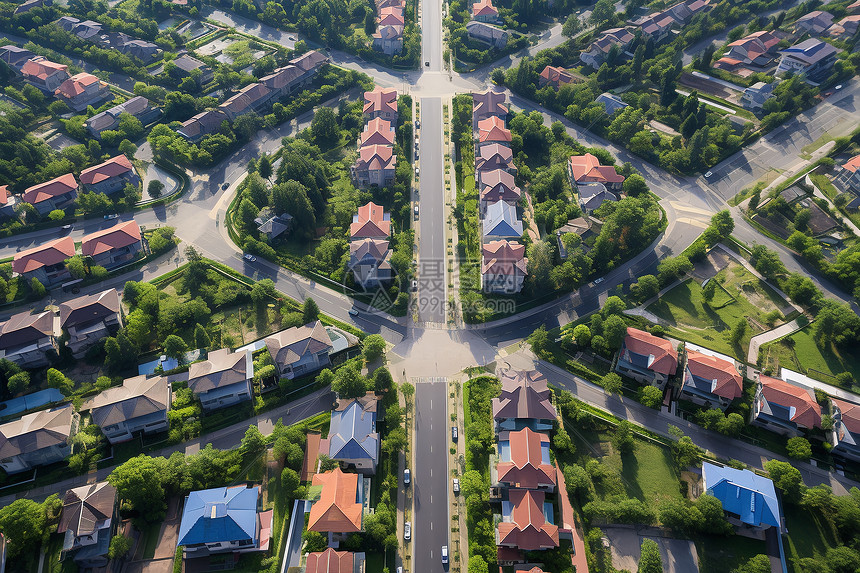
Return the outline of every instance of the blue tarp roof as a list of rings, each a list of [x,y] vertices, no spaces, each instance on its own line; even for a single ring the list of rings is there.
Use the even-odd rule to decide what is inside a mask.
[[[257,504],[259,493],[259,487],[248,488],[240,487],[225,488],[223,487],[191,492],[186,499],[179,532],[179,545],[192,545],[204,543],[229,542],[247,539],[256,540]]]
[[[729,512],[738,515],[743,523],[755,526],[768,525],[779,527],[781,520],[780,510],[773,483],[770,479],[762,477],[749,470],[740,470],[728,467],[721,467],[705,462],[702,469],[705,484],[709,493],[721,501],[724,509]]]

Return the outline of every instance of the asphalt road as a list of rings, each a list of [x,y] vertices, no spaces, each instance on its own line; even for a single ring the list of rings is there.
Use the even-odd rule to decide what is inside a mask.
[[[417,296],[420,322],[444,323],[446,298],[445,261],[445,229],[442,140],[442,102],[440,98],[421,98],[420,163],[419,192],[418,291]]]
[[[434,72],[439,72],[443,69],[442,54],[442,23],[441,4],[440,0],[422,0],[421,26],[422,30],[422,65],[424,70]],[[430,63],[426,67],[424,63]]]
[[[447,407],[447,382],[442,380],[416,384],[416,422],[415,435],[421,438],[415,440],[415,463],[412,480],[414,507],[413,534],[413,560],[415,573],[430,573],[448,570],[441,562],[441,547],[449,544],[450,521],[448,509],[450,482],[447,463],[449,442]]]

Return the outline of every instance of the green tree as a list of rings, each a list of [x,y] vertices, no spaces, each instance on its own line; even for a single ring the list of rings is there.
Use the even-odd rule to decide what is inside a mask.
[[[691,271],[693,266],[689,259],[683,255],[678,255],[680,256],[665,258],[658,265],[658,280],[662,286],[666,286],[681,276]]]
[[[468,569],[468,573],[488,573],[489,568],[487,563],[481,555],[476,554],[469,557]]]
[[[123,535],[114,535],[111,539],[108,551],[108,557],[111,559],[120,559],[126,555],[130,549],[132,543],[131,539]]]
[[[165,492],[162,480],[162,474],[165,468],[166,459],[158,457],[152,457],[142,454],[116,467],[107,478],[107,481],[117,489],[117,497],[125,502],[129,508],[138,512],[141,518],[151,523],[159,521],[164,518],[165,502]]]
[[[263,279],[256,282],[252,287],[250,295],[253,301],[258,304],[261,304],[277,298],[277,293],[274,281],[271,279]]]
[[[712,216],[711,221],[711,227],[716,230],[721,240],[725,240],[730,236],[734,229],[734,221],[729,210],[722,210]]]
[[[770,573],[772,570],[770,560],[765,554],[760,554],[751,558],[733,572],[736,573]]]
[[[240,450],[246,463],[254,459],[266,449],[266,439],[261,433],[256,425],[250,425],[247,429],[240,443]]]
[[[187,345],[183,339],[176,335],[170,335],[165,339],[164,346],[165,354],[169,357],[175,359],[180,362],[182,362],[188,349]]]
[[[373,374],[373,379],[374,389],[378,392],[386,392],[394,387],[393,377],[388,369],[384,367],[378,367]],[[390,406],[388,412],[392,411]]]
[[[605,330],[603,335],[611,349],[615,350],[620,348],[625,338],[627,330],[626,322],[618,315],[611,315],[605,320],[603,328]]]
[[[659,409],[662,403],[662,393],[658,387],[646,385],[640,388],[638,398],[639,402],[648,407],[655,409]]]
[[[340,135],[340,131],[337,124],[337,120],[334,111],[330,108],[326,106],[321,106],[315,113],[311,125],[311,132],[316,142],[326,146],[331,145],[337,142]]]
[[[119,144],[118,151],[124,155],[129,159],[133,159],[135,154],[137,150],[137,145],[127,139],[123,139]]]
[[[194,331],[194,336],[195,346],[199,349],[208,349],[211,344],[211,340],[209,335],[205,328],[201,325],[197,324]]]
[[[657,295],[660,287],[658,279],[653,275],[644,275],[639,277],[638,281],[631,286],[631,295],[638,301],[643,302]]]
[[[47,382],[49,387],[59,389],[65,396],[69,396],[74,391],[74,382],[57,369],[53,368],[49,368],[47,372]]]
[[[8,545],[8,552],[7,556],[9,564],[15,564],[18,559],[24,560],[24,556],[28,554],[38,554],[41,544],[46,541],[51,532],[56,530],[56,525],[49,525],[46,509],[53,506],[58,497],[54,495],[41,504],[28,499],[18,499],[0,509],[0,532],[4,532]]]
[[[149,183],[147,187],[147,191],[150,197],[154,199],[157,199],[161,197],[164,187],[164,183],[156,179],[152,179]]]
[[[800,460],[808,461],[812,454],[811,444],[806,438],[800,437],[793,437],[788,439],[786,449],[789,457]]]
[[[549,339],[547,331],[545,327],[542,325],[537,329],[528,337],[528,341],[531,345],[533,352],[540,357],[543,356],[549,343]]]
[[[360,372],[358,364],[354,361],[344,365],[338,370],[332,383],[332,389],[342,398],[356,398],[364,395],[367,390],[367,384]]]
[[[26,390],[30,383],[30,374],[26,371],[21,371],[9,376],[7,380],[7,390],[14,396]]]
[[[634,451],[636,446],[632,424],[627,420],[622,420],[617,425],[612,435],[612,443],[614,448],[622,454],[630,453]]]
[[[764,469],[768,472],[769,476],[773,481],[775,486],[781,490],[788,500],[796,502],[800,500],[806,488],[799,470],[790,464],[779,460],[768,460],[764,465]]]
[[[383,337],[377,333],[366,337],[362,343],[362,352],[367,363],[372,362],[382,356],[385,350],[386,343]]]
[[[589,328],[586,324],[580,324],[573,328],[572,334],[575,340],[577,345],[581,347],[588,347],[590,343],[591,339],[591,332]]]
[[[306,324],[313,322],[319,319],[319,307],[313,299],[309,297],[304,301],[302,309],[303,319],[303,323]]]
[[[282,471],[281,476],[281,487],[290,495],[292,495],[300,485],[300,478],[298,473],[293,469],[289,467],[285,467]]]
[[[60,209],[56,209],[49,212],[48,216],[49,220],[53,221],[57,221],[62,220],[65,216],[65,212]]]
[[[661,555],[657,543],[651,539],[645,538],[642,542],[640,552],[640,557],[637,569],[638,573],[663,573],[663,567]]]
[[[46,289],[42,283],[35,277],[32,277],[30,284],[31,292],[33,293],[33,297],[37,300],[43,298],[46,294]]]
[[[606,392],[610,394],[620,394],[622,387],[622,381],[621,376],[614,372],[610,372],[601,378],[601,384]]]

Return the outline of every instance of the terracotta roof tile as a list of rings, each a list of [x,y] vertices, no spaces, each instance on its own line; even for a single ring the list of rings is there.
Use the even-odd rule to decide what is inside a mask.
[[[322,532],[338,532],[343,533],[361,531],[363,507],[357,500],[359,475],[351,473],[346,475],[339,467],[332,471],[320,474],[315,474],[312,481],[312,486],[322,486],[320,499],[311,506],[308,524],[308,530]]]
[[[90,256],[95,256],[115,249],[119,249],[136,243],[141,241],[141,231],[138,224],[135,220],[131,220],[100,231],[84,236],[81,245],[81,251],[83,255]]]
[[[628,326],[622,352],[632,352],[639,355],[649,357],[648,369],[663,374],[670,375],[675,374],[677,367],[677,352],[669,341],[652,335],[648,333]]]
[[[509,484],[513,487],[532,489],[556,484],[556,471],[554,467],[542,459],[544,448],[548,451],[550,443],[549,436],[543,433],[534,432],[529,428],[525,428],[519,431],[505,432],[499,436],[499,442],[508,441],[511,461],[497,463],[498,481]]]
[[[133,170],[132,163],[125,154],[119,154],[102,163],[86,169],[81,172],[80,177],[81,183],[85,185],[94,185],[114,177],[120,176]]]
[[[505,121],[495,115],[478,121],[479,142],[511,142],[511,132],[505,126]]]
[[[502,389],[499,397],[493,399],[492,404],[493,415],[494,419],[513,418],[552,419],[557,418],[557,412],[551,401],[547,380],[544,375],[536,371],[515,371],[503,373],[501,377]]]
[[[69,173],[59,177],[31,187],[25,190],[22,196],[23,200],[34,205],[38,203],[54,197],[63,195],[78,188],[78,184],[73,174]]]
[[[589,153],[582,155],[575,155],[570,157],[570,166],[574,181],[578,183],[592,182],[607,183],[622,183],[625,179],[625,177],[617,173],[614,167],[610,166],[602,166],[597,158]]]
[[[482,274],[507,275],[511,275],[518,274],[527,275],[527,264],[528,260],[525,256],[525,246],[518,243],[505,240],[498,240],[485,244],[482,248]]]
[[[767,401],[794,410],[794,414],[790,420],[806,428],[821,427],[821,409],[809,390],[795,386],[785,381],[760,374],[760,380],[762,384],[762,394]]]
[[[306,568],[305,573],[353,573],[354,561],[354,553],[343,551],[337,551],[329,546],[324,552],[310,553],[307,555]]]
[[[509,497],[511,505],[511,521],[498,523],[499,545],[511,545],[525,551],[545,549],[559,546],[559,538],[558,527],[546,521],[543,510],[545,492],[519,489],[509,490]]]
[[[12,266],[14,272],[21,274],[34,271],[45,266],[51,266],[61,263],[75,255],[75,248],[74,241],[69,235],[43,244],[28,250],[16,253],[13,259]]]
[[[743,378],[737,371],[734,364],[720,358],[703,354],[691,349],[687,349],[687,367],[693,375],[702,379],[716,382],[713,393],[724,398],[731,400],[741,397],[743,391]]]
[[[395,89],[391,88],[376,87],[373,91],[365,92],[364,95],[365,101],[363,109],[363,114],[371,114],[376,112],[389,111],[387,112],[397,113],[397,93]]]

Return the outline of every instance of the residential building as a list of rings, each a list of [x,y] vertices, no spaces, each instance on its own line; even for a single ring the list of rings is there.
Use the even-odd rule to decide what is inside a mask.
[[[677,3],[659,12],[650,14],[630,22],[640,27],[644,35],[651,38],[656,42],[664,40],[669,34],[673,26],[683,27],[697,14],[709,6],[709,0],[686,0]]]
[[[92,74],[83,72],[68,78],[56,88],[53,94],[75,111],[85,110],[90,105],[97,107],[103,102],[112,97],[109,85]]]
[[[378,27],[377,31],[372,34],[372,48],[388,56],[392,56],[401,52],[403,47],[403,26],[394,24],[383,24]]]
[[[489,144],[480,147],[476,156],[476,163],[475,168],[476,174],[476,178],[479,179],[483,171],[493,171],[499,169],[507,172],[515,177],[517,174],[517,168],[512,159],[512,152],[511,148],[500,144]]]
[[[746,88],[742,94],[740,100],[741,104],[748,109],[759,110],[763,108],[765,102],[773,97],[773,91],[776,84],[772,83],[757,82],[751,86]]]
[[[137,222],[133,219],[85,236],[83,236],[81,246],[81,253],[85,256],[91,257],[93,264],[109,269],[125,264],[137,258],[142,249],[141,231]]]
[[[676,23],[674,18],[670,15],[665,13],[658,13],[642,18],[636,22],[642,31],[643,36],[652,40],[656,43],[660,43],[667,39],[670,34],[673,27]]]
[[[75,358],[82,358],[88,349],[106,337],[113,335],[122,327],[122,314],[119,296],[116,289],[112,288],[96,294],[83,296],[59,304],[60,327],[68,335],[66,344]]]
[[[346,474],[338,467],[331,471],[323,473],[316,473],[312,480],[312,487],[321,487],[319,499],[314,501],[309,513],[307,530],[326,533],[338,533],[343,534],[362,531],[363,523],[363,507],[365,498],[364,481],[360,475],[353,473]]]
[[[579,59],[596,70],[605,62],[613,46],[617,45],[620,52],[624,52],[633,40],[634,36],[631,28],[613,28],[604,31],[589,45],[587,49],[582,51]]]
[[[579,204],[584,213],[588,214],[599,208],[606,201],[614,202],[618,201],[618,197],[613,193],[607,189],[603,183],[592,182],[576,185],[576,190],[579,197]]]
[[[194,558],[223,553],[243,553],[268,550],[272,532],[273,510],[262,511],[258,509],[260,505],[261,488],[257,486],[251,487],[242,484],[236,486],[215,488],[190,492],[186,497],[179,529],[177,545],[183,547],[186,558]]]
[[[120,52],[136,58],[147,64],[156,60],[161,55],[162,51],[155,43],[137,39],[132,39],[121,43],[116,47]]]
[[[860,0],[858,0],[846,6],[846,11],[851,14],[855,14],[860,13]]]
[[[500,397],[492,399],[492,410],[497,432],[508,431],[514,431],[527,427],[537,431],[548,431],[553,428],[558,415],[556,409],[552,403],[551,396],[546,377],[537,371],[518,371],[510,370],[500,373],[501,389]]]
[[[503,49],[507,44],[510,34],[507,30],[482,22],[471,20],[466,25],[467,33],[469,37],[485,43],[491,47],[497,49]]]
[[[321,369],[330,364],[329,353],[333,348],[330,337],[320,321],[316,321],[300,327],[292,327],[269,336],[265,339],[265,343],[281,377],[291,379]]]
[[[483,145],[498,144],[506,146],[510,146],[512,137],[510,131],[505,126],[505,120],[496,116],[491,116],[478,122],[477,126],[478,152]]]
[[[626,336],[619,352],[616,367],[616,371],[641,383],[656,386],[662,390],[669,378],[675,374],[678,366],[677,352],[670,341],[628,326]]]
[[[860,405],[831,397],[833,428],[827,432],[828,441],[832,445],[831,454],[839,455],[854,461],[860,461]]]
[[[571,156],[568,167],[568,174],[572,184],[577,185],[585,183],[602,183],[608,190],[616,192],[621,190],[625,177],[617,173],[614,167],[601,165],[598,159],[590,153],[582,155],[577,155]]]
[[[57,532],[63,536],[62,556],[72,555],[74,561],[80,569],[107,567],[109,543],[115,529],[116,489],[107,482],[98,482],[71,489],[65,495]]]
[[[481,93],[475,92],[472,93],[473,106],[472,105],[473,130],[478,130],[478,123],[492,117],[500,119],[503,127],[509,112],[509,106],[506,102],[506,93],[489,90]]]
[[[736,398],[742,397],[743,391],[743,380],[734,363],[718,357],[709,355],[687,348],[686,353],[686,363],[682,385],[680,390],[682,398],[687,399],[695,403],[709,407],[717,407],[724,411]]]
[[[827,78],[835,62],[838,50],[831,45],[814,38],[811,38],[780,51],[781,58],[775,74],[780,75],[788,73],[804,75],[808,81],[817,82]]]
[[[211,82],[214,76],[213,70],[203,62],[187,54],[183,54],[171,61],[174,66],[174,73],[180,77],[196,77],[197,85],[203,85]]]
[[[171,388],[167,378],[162,376],[147,377],[143,374],[123,381],[121,386],[113,387],[103,391],[83,404],[81,411],[90,410],[93,423],[99,426],[110,443],[115,444],[130,440],[138,433],[148,434],[168,430],[168,414],[171,402]]]
[[[486,212],[489,205],[499,201],[503,201],[515,207],[519,203],[522,193],[520,188],[516,186],[514,174],[500,169],[489,171],[478,171],[479,186],[480,212],[483,217]]]
[[[559,536],[558,527],[552,523],[554,511],[552,504],[545,500],[545,492],[525,489],[511,489],[506,491],[507,499],[502,501],[502,520],[498,524],[496,531],[496,544],[500,547],[509,547],[524,551],[544,550],[559,547]]]
[[[364,573],[365,552],[356,553],[344,551],[337,551],[333,548],[329,547],[324,552],[318,552],[308,553],[306,559],[305,573]]]
[[[270,213],[264,217],[261,212],[261,216],[256,219],[258,232],[266,237],[270,241],[274,240],[290,230],[293,222],[293,217],[288,213],[283,213],[279,215],[273,215]]]
[[[77,198],[78,183],[73,174],[69,173],[26,189],[22,195],[22,200],[33,205],[40,215],[45,215],[53,210],[65,208]]]
[[[773,31],[757,31],[727,45],[729,49],[720,59],[715,62],[713,67],[730,72],[734,72],[745,66],[753,66],[761,68],[769,65],[774,60],[780,39]]]
[[[377,25],[382,26],[386,26],[405,27],[404,9],[398,6],[391,6],[379,10],[379,15],[377,19]]]
[[[628,104],[616,95],[607,92],[605,92],[598,96],[595,101],[603,105],[605,113],[610,116],[614,114],[617,111],[628,107]]]
[[[374,203],[372,201],[358,208],[357,214],[353,216],[353,221],[350,226],[350,239],[353,240],[370,238],[373,239],[386,239],[390,237],[391,229],[390,214],[384,211],[383,207]]]
[[[351,469],[363,474],[375,475],[379,456],[380,441],[376,426],[378,401],[373,393],[369,392],[363,397],[356,399],[340,399],[332,414],[327,447],[328,456],[332,459],[339,461],[344,468]]]
[[[741,470],[725,466],[718,466],[707,461],[702,464],[703,485],[706,492],[721,501],[727,520],[739,529],[759,531],[774,527],[781,529],[782,518],[779,503],[772,480],[759,475],[748,469]]]
[[[562,86],[574,83],[574,76],[563,68],[547,65],[542,71],[539,77],[539,83],[540,87],[544,87],[548,85],[552,86],[556,90],[560,89]]]
[[[9,192],[8,185],[2,185],[0,188],[0,220],[5,220],[15,218],[19,215],[15,212],[15,207],[18,203],[18,197]]]
[[[350,245],[350,255],[348,267],[353,273],[354,281],[365,289],[372,289],[377,287],[381,284],[390,281],[393,277],[393,272],[390,260],[392,254],[388,240],[366,238],[351,240]]]
[[[65,81],[69,78],[68,69],[67,65],[55,63],[42,56],[35,56],[24,62],[20,70],[24,80],[32,85],[49,94],[54,94],[55,90]]]
[[[323,66],[329,62],[329,58],[319,51],[311,50],[290,60],[289,64],[298,67],[302,72],[301,82],[305,82],[316,74]]]
[[[363,113],[366,120],[372,120],[378,118],[384,119],[392,125],[397,125],[398,120],[397,93],[395,89],[389,88],[376,87],[373,91],[364,92],[364,100]]]
[[[363,147],[369,145],[394,145],[395,139],[395,130],[388,121],[377,117],[367,122],[363,131],[359,136],[358,147]]]
[[[44,7],[53,5],[53,0],[27,0],[15,8],[14,14],[19,14],[27,12],[32,9]]]
[[[500,200],[488,205],[482,221],[482,241],[489,242],[503,240],[507,239],[512,240],[520,239],[523,234],[523,224],[517,214],[517,207],[503,200]]]
[[[481,278],[482,290],[492,293],[507,294],[517,293],[521,291],[527,271],[528,260],[525,256],[525,247],[515,242],[502,241],[493,241],[482,246],[482,255]]]
[[[65,261],[75,255],[75,244],[71,236],[66,236],[43,244],[28,250],[19,252],[14,255],[12,263],[13,271],[22,276],[29,282],[34,278],[38,279],[44,286],[51,286],[70,278],[70,274],[65,265]]]
[[[1,47],[0,48],[0,60],[9,66],[14,71],[19,74],[22,73],[22,68],[27,61],[35,57],[35,54],[29,50],[12,45],[6,45]]]
[[[359,149],[359,156],[355,164],[351,165],[351,175],[356,186],[363,188],[374,186],[385,187],[393,183],[395,178],[395,169],[397,157],[392,146],[382,145],[370,145]]]
[[[176,130],[178,134],[192,143],[197,143],[207,136],[219,132],[224,121],[228,121],[227,115],[219,110],[207,110],[196,115],[181,124],[180,128]]]
[[[86,120],[84,124],[90,134],[100,140],[102,132],[109,130],[116,130],[119,125],[120,117],[124,112],[135,117],[145,125],[155,120],[161,113],[158,108],[151,106],[147,98],[140,96],[135,96],[127,101],[95,115]]]
[[[839,167],[839,171],[834,179],[834,183],[842,190],[847,190],[860,191],[860,155],[855,155]]]
[[[798,387],[782,380],[760,374],[757,384],[751,423],[765,428],[777,433],[791,436],[801,434],[803,430],[821,427],[821,410],[811,389]]]
[[[272,90],[261,83],[252,83],[244,87],[236,94],[226,100],[217,108],[224,113],[230,121],[235,121],[239,116],[258,111],[262,109],[265,105],[269,103],[272,97]]]
[[[496,23],[499,18],[499,11],[493,4],[492,0],[478,0],[471,4],[472,19],[479,22],[490,23]]]
[[[0,357],[13,362],[23,368],[36,368],[46,366],[57,357],[58,345],[56,334],[59,330],[53,312],[47,311],[35,314],[26,311],[11,316],[8,320],[0,323]]]
[[[188,373],[188,386],[199,399],[204,411],[210,411],[252,400],[253,394],[251,383],[254,376],[254,366],[251,351],[243,351],[231,352],[229,348],[223,348],[208,353],[207,360],[191,364]]]
[[[79,418],[70,402],[57,407],[28,414],[16,420],[0,425],[0,467],[8,474],[13,474],[61,461],[71,454],[70,438],[77,432]]]
[[[81,21],[76,18],[68,17],[63,17],[57,22],[60,27],[69,31],[80,39],[95,43],[99,43],[99,38],[102,34],[102,26],[100,23],[90,20]]]
[[[498,450],[498,462],[493,469],[492,483],[511,488],[520,488],[553,492],[556,486],[556,469],[550,462],[550,439],[547,434],[536,432],[526,427],[518,431],[503,431],[499,433]]]
[[[834,16],[828,12],[817,10],[809,13],[797,19],[794,24],[794,32],[797,34],[807,34],[816,36],[822,33],[833,25]]]
[[[839,25],[841,26],[844,31],[843,36],[847,38],[853,37],[857,32],[860,25],[860,15],[852,15],[846,17],[839,21]]]
[[[290,94],[295,87],[301,85],[301,79],[303,74],[302,70],[293,65],[289,65],[276,69],[270,74],[260,79],[260,82],[273,92],[271,99],[274,101],[279,100],[285,96]]]
[[[125,154],[119,154],[102,163],[83,170],[80,175],[80,182],[92,191],[109,195],[123,190],[126,185],[138,186],[142,182],[131,162]]]

